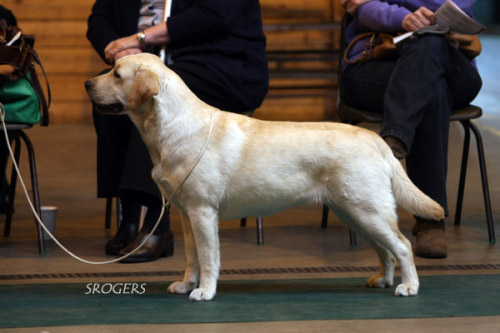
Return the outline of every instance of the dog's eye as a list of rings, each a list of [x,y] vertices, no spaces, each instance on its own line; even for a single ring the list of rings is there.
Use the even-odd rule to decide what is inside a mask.
[[[114,77],[120,79],[120,76],[118,72],[116,71],[114,71],[113,74]]]

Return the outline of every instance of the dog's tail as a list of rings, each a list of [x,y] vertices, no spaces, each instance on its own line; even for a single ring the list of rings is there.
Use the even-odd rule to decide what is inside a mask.
[[[400,162],[396,158],[392,158],[393,162],[392,188],[397,204],[404,209],[413,214],[425,219],[436,220],[440,220],[444,218],[444,211],[440,204],[431,199],[414,185],[407,175]]]

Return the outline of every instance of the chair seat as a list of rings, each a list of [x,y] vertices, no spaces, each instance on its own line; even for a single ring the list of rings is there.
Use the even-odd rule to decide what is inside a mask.
[[[5,123],[7,131],[14,130],[22,130],[27,129],[33,127],[33,125],[24,123]],[[3,125],[2,127],[0,122],[0,130],[3,131]]]
[[[383,113],[374,112],[353,108],[344,104],[340,104],[338,109],[339,115],[343,122],[351,122],[356,123],[360,122],[375,123],[381,123],[383,120]]]
[[[472,105],[467,106],[467,107],[453,111],[450,117],[450,121],[456,121],[465,120],[476,119],[482,116],[482,109],[479,107]]]
[[[339,114],[341,119],[345,122],[352,122],[356,123],[360,122],[377,123],[381,123],[383,120],[383,114],[375,112],[367,111],[354,108],[344,105],[339,105]],[[482,108],[472,105],[456,110],[454,110],[450,116],[450,121],[456,121],[465,120],[476,119],[482,116]]]

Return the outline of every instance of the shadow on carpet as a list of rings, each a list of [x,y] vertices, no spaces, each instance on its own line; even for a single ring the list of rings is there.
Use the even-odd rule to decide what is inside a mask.
[[[275,321],[417,318],[478,316],[500,315],[500,275],[494,274],[474,275],[422,276],[420,294],[416,297],[393,297],[394,287],[387,289],[372,289],[364,287],[365,278],[300,279],[286,280],[220,281],[216,298],[212,302],[198,303],[189,302],[187,295],[166,295],[167,282],[148,282],[126,287],[118,282],[100,283],[98,288],[87,284],[42,284],[0,285],[0,328],[26,327],[131,324],[209,323]],[[400,283],[397,277],[395,284]]]

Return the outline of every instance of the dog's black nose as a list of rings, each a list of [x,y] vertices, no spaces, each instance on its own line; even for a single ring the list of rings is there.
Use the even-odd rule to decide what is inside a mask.
[[[87,80],[86,82],[85,80],[85,87],[88,92],[91,86],[91,80]]]

